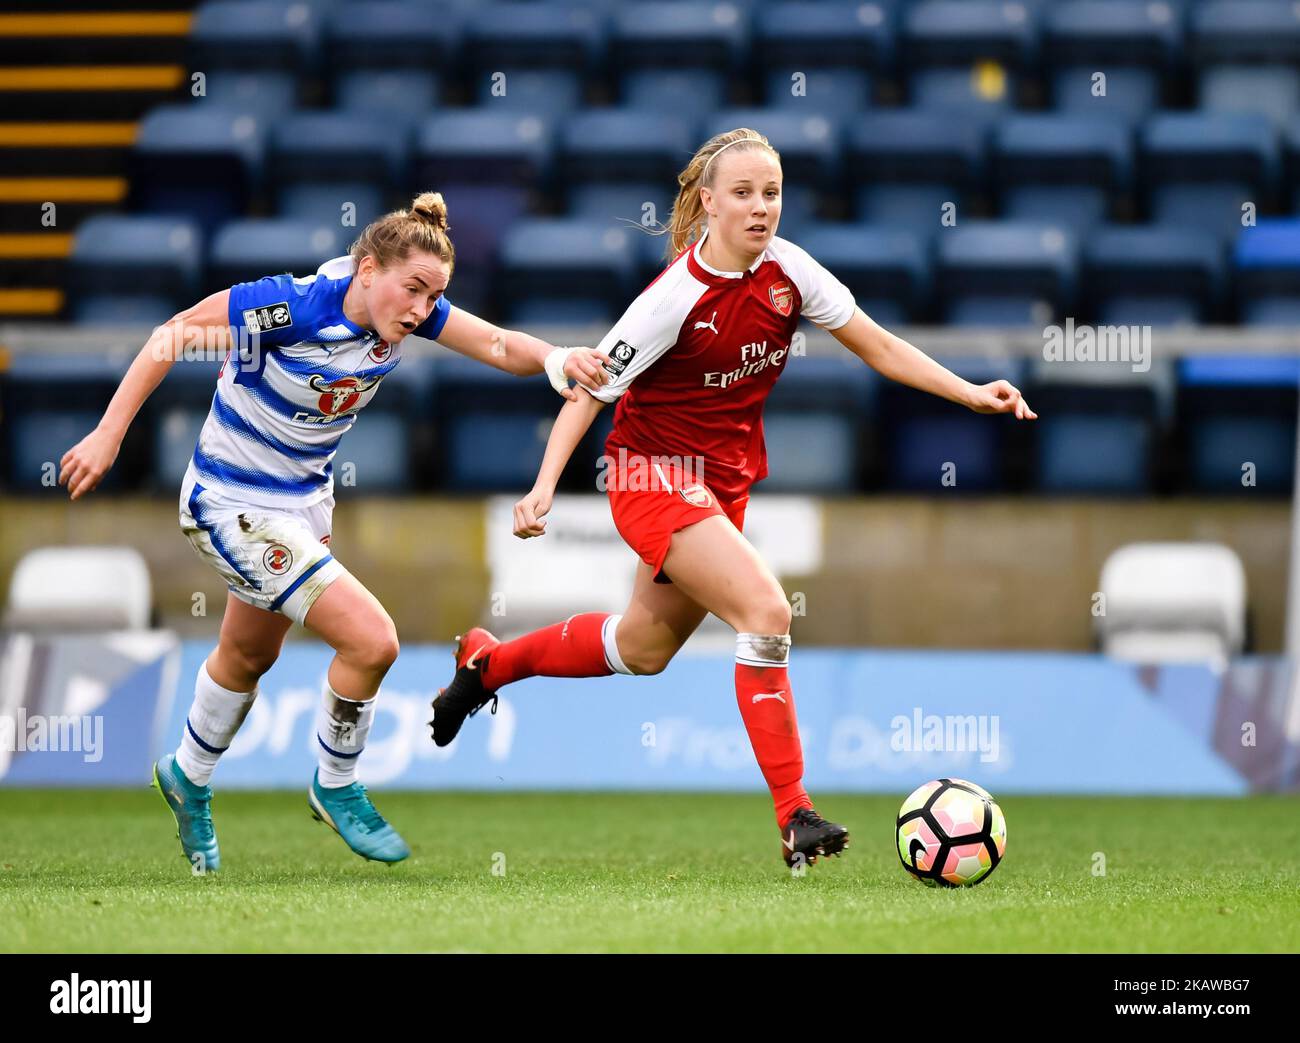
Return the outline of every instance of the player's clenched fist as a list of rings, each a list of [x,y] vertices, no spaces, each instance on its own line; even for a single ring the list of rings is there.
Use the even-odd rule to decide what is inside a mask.
[[[67,485],[72,501],[95,489],[114,462],[120,449],[120,440],[97,429],[89,434],[63,455],[60,465],[59,485]]]
[[[521,539],[543,535],[545,531],[545,522],[541,520],[550,510],[553,497],[553,491],[535,488],[514,505],[514,534]]]

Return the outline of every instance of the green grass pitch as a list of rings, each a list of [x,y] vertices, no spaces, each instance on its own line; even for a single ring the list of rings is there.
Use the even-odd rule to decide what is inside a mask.
[[[959,891],[927,889],[904,874],[892,845],[893,819],[902,797],[819,795],[819,810],[852,829],[851,849],[795,878],[779,862],[779,838],[766,796],[758,794],[376,793],[377,805],[413,845],[413,858],[395,867],[363,862],[309,814],[304,793],[217,791],[213,807],[224,862],[220,874],[195,878],[180,852],[171,816],[156,793],[143,786],[137,791],[0,790],[0,951],[341,951],[405,951],[1299,951],[1300,933],[1300,801],[1293,797],[1230,799],[1007,797],[1008,857],[985,883]],[[1094,875],[1097,852],[1105,856],[1105,875]]]

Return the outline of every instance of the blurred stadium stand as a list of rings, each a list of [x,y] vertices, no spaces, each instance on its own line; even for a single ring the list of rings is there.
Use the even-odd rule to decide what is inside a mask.
[[[937,489],[939,464],[957,463],[963,490],[1140,496],[1153,493],[1240,494],[1242,460],[1255,464],[1258,492],[1282,496],[1293,485],[1294,368],[1258,351],[1259,337],[1293,335],[1300,313],[1300,9],[1292,0],[867,0],[470,3],[427,0],[69,0],[53,12],[39,0],[18,0],[0,14],[0,97],[11,120],[0,127],[0,320],[146,328],[207,291],[275,271],[306,272],[346,247],[366,221],[429,187],[445,193],[459,259],[450,299],[500,322],[598,335],[663,264],[663,241],[639,227],[667,218],[676,172],[704,137],[739,124],[760,128],[782,152],[787,180],[781,229],[829,266],[883,326],[1042,328],[1069,321],[1127,328],[1242,330],[1256,335],[1247,351],[1228,337],[1210,357],[1162,358],[1154,369],[958,359],[962,372],[1021,380],[1046,419],[1029,433],[982,421],[819,357],[794,357],[768,412],[774,479],[813,493]],[[532,465],[527,452],[493,470],[468,468],[460,453],[468,432],[497,429],[530,445],[553,404],[530,385],[516,405],[495,373],[439,357],[386,393],[355,434],[383,452],[383,490],[515,488]],[[1,376],[0,481],[25,492],[53,444],[64,444],[107,400],[116,365],[37,352],[14,357]],[[167,489],[210,394],[210,368],[187,367],[147,407],[148,436],[129,443],[113,476],[118,488]],[[41,202],[56,204],[57,222],[41,224]]]

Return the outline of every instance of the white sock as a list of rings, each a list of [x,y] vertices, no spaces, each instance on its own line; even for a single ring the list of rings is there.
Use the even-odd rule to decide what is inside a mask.
[[[188,779],[197,786],[207,786],[221,755],[228,747],[242,724],[258,693],[259,689],[244,693],[231,691],[216,684],[208,673],[205,660],[196,676],[194,700],[188,714],[184,733],[175,754],[177,764]]]
[[[327,679],[324,684],[322,703],[317,715],[317,728],[319,772],[318,777],[321,788],[341,788],[356,781],[357,761],[364,747],[373,718],[375,698],[362,701],[345,698],[333,690]]]
[[[631,676],[632,672],[623,662],[616,643],[616,632],[618,624],[622,618],[622,614],[613,614],[606,617],[602,626],[602,640],[606,661],[610,668],[617,673]]]

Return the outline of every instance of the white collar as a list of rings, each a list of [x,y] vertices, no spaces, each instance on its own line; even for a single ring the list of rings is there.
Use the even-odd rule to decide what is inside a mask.
[[[697,263],[707,272],[715,276],[728,278],[741,279],[745,273],[737,271],[722,271],[714,268],[704,261],[701,255],[701,248],[708,234],[708,227],[706,223],[704,232],[693,248],[694,257]],[[757,270],[765,258],[767,251],[766,246],[747,270],[752,273]]]

